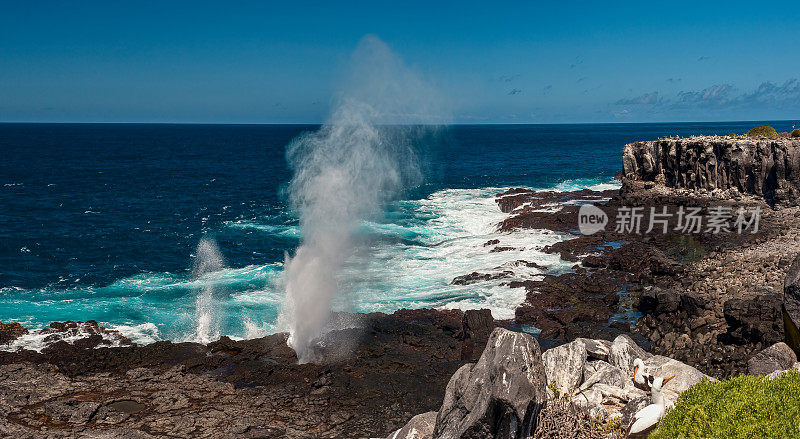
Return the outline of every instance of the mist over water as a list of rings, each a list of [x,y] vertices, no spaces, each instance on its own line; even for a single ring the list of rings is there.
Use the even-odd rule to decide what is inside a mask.
[[[298,212],[303,240],[293,257],[286,256],[284,276],[286,294],[282,308],[279,324],[290,331],[289,345],[296,351],[301,362],[309,361],[309,349],[329,322],[333,299],[348,292],[342,290],[339,276],[345,263],[356,250],[355,234],[361,222],[380,214],[385,203],[398,196],[403,189],[419,183],[422,178],[414,143],[432,124],[442,120],[442,113],[434,91],[411,70],[377,37],[367,36],[362,40],[352,56],[350,76],[339,94],[326,122],[318,131],[304,134],[293,140],[287,149],[287,157],[293,176],[289,186],[289,197],[292,208]]]
[[[202,238],[198,244],[192,272],[193,278],[200,281],[201,285],[197,293],[195,309],[195,319],[196,327],[195,332],[191,340],[205,344],[220,338],[220,322],[219,309],[215,295],[214,276],[227,267],[216,242],[209,238]]]

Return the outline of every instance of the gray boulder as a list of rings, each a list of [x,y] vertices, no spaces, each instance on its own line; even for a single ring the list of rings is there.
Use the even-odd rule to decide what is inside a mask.
[[[578,341],[583,343],[589,357],[599,360],[607,361],[612,344],[610,341],[601,339],[596,340],[585,338],[578,338],[574,341]]]
[[[538,414],[546,402],[546,376],[538,342],[530,335],[497,328],[491,333],[485,349],[477,363],[463,366],[454,374],[447,386],[443,403],[438,413],[433,435],[437,439],[471,439],[486,438],[523,439],[533,434]]]
[[[561,396],[567,394],[580,385],[583,375],[584,364],[587,358],[587,352],[586,345],[582,342],[578,340],[547,350],[542,357],[546,374],[547,384],[556,388]]]
[[[773,345],[759,352],[748,361],[748,373],[752,375],[768,375],[776,371],[785,370],[791,368],[797,360],[796,354],[792,350],[786,343],[781,342]]]
[[[590,416],[594,418],[600,417],[601,418],[605,418],[608,414],[606,410],[602,407],[603,395],[599,390],[592,388],[593,389],[579,390],[571,399],[571,400],[575,406],[586,412]]]
[[[582,382],[585,382],[601,368],[601,361],[596,360],[594,361],[586,361],[584,364],[583,373],[583,377]]]
[[[437,412],[427,412],[413,417],[405,426],[386,437],[386,439],[430,439],[432,438],[437,416]]]
[[[594,368],[594,373],[585,378],[583,383],[581,384],[580,389],[586,389],[598,383],[611,385],[622,388],[625,387],[630,380],[627,373],[621,369],[604,361],[599,360],[591,363],[595,363]],[[589,368],[584,368],[584,372],[588,371]]]
[[[615,339],[610,349],[609,356],[609,363],[621,369],[631,376],[634,362],[638,358],[645,360],[653,355],[646,352],[633,341],[629,335],[622,334]]]
[[[781,374],[789,371],[792,370],[800,371],[800,362],[795,362],[792,366],[791,368],[783,370],[778,370],[774,371],[767,375],[766,376],[767,379],[773,379],[777,377]]]

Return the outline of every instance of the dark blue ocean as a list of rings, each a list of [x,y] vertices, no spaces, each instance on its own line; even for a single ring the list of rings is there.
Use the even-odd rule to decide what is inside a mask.
[[[18,321],[29,327],[40,327],[53,321],[94,319],[141,342],[163,339],[190,340],[197,330],[197,296],[202,288],[213,287],[215,312],[221,317],[220,333],[238,337],[251,337],[274,331],[283,295],[281,272],[285,255],[293,252],[302,239],[295,214],[287,208],[286,186],[292,177],[285,158],[286,145],[301,132],[316,130],[318,126],[119,124],[0,124],[0,321]],[[571,266],[540,250],[564,237],[539,231],[497,234],[496,223],[505,217],[495,207],[493,195],[512,186],[561,190],[616,187],[613,177],[621,168],[621,154],[624,143],[674,135],[742,133],[759,124],[771,124],[781,131],[790,129],[792,122],[450,126],[418,147],[424,180],[386,207],[386,214],[361,226],[370,250],[360,261],[350,261],[341,282],[344,293],[336,305],[340,309],[390,312],[401,307],[490,307],[497,317],[512,317],[514,307],[524,299],[524,291],[507,288],[493,281],[467,286],[449,285],[455,275],[511,267],[516,260],[536,261],[560,271]],[[204,238],[216,242],[224,268],[198,278],[191,276],[198,243]],[[482,243],[495,238],[521,251],[489,253]],[[534,277],[542,273],[516,267],[515,277]]]

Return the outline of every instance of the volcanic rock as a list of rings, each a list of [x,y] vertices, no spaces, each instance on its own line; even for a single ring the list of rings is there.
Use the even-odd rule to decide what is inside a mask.
[[[0,345],[8,343],[16,339],[20,336],[28,333],[28,330],[18,323],[14,322],[4,323],[0,322]]]
[[[773,344],[783,339],[783,328],[781,316],[781,296],[769,293],[733,298],[725,301],[723,309],[725,321],[729,325],[725,336],[729,342],[737,344],[760,343],[767,345]]]
[[[467,310],[462,317],[461,338],[463,340],[461,360],[468,360],[472,361],[477,360],[486,344],[489,337],[495,326],[493,317],[490,309],[484,309],[480,310]]]
[[[787,273],[784,283],[784,300],[782,314],[786,339],[787,344],[793,349],[795,353],[800,353],[800,332],[797,325],[800,324],[800,254],[795,259]]]
[[[629,184],[626,180],[650,182],[670,188],[688,189],[697,192],[727,192],[728,196],[739,194],[747,194],[761,197],[771,205],[782,206],[795,206],[800,204],[800,140],[785,138],[737,138],[712,136],[686,138],[664,138],[652,141],[629,142],[623,149],[623,192]]]
[[[587,377],[584,373],[584,380],[580,387],[582,389],[586,389],[593,386],[598,383],[612,385],[623,389],[629,381],[629,374],[618,367],[614,366],[607,362],[598,359],[593,366],[594,372]],[[583,372],[587,372],[585,368]]]
[[[577,338],[575,341],[583,343],[587,351],[587,355],[595,359],[607,361],[612,344],[610,341],[601,339]]]
[[[444,401],[438,413],[433,437],[437,439],[477,438],[496,437],[523,439],[533,434],[538,413],[546,402],[546,376],[539,346],[535,339],[528,334],[512,332],[498,327],[492,333],[483,354],[476,364],[463,365],[453,376],[447,386]]]

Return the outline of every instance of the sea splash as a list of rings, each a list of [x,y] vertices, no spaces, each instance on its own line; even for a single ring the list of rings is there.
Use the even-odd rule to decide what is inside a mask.
[[[213,277],[226,268],[225,262],[216,242],[209,238],[202,238],[198,244],[192,274],[196,280],[202,281],[196,299],[195,317],[196,325],[195,333],[191,340],[205,344],[220,338],[220,318],[218,314]]]
[[[289,189],[290,202],[299,214],[302,242],[294,256],[286,258],[284,277],[286,295],[281,311],[280,324],[290,330],[289,344],[296,351],[300,362],[310,361],[309,349],[328,325],[333,299],[346,293],[340,287],[339,277],[344,263],[356,250],[355,233],[361,222],[377,215],[385,203],[398,195],[403,189],[420,181],[421,175],[414,144],[431,123],[441,119],[436,94],[377,37],[368,36],[361,41],[352,58],[350,80],[339,96],[326,123],[318,131],[297,137],[287,148],[287,159],[294,174]]]

